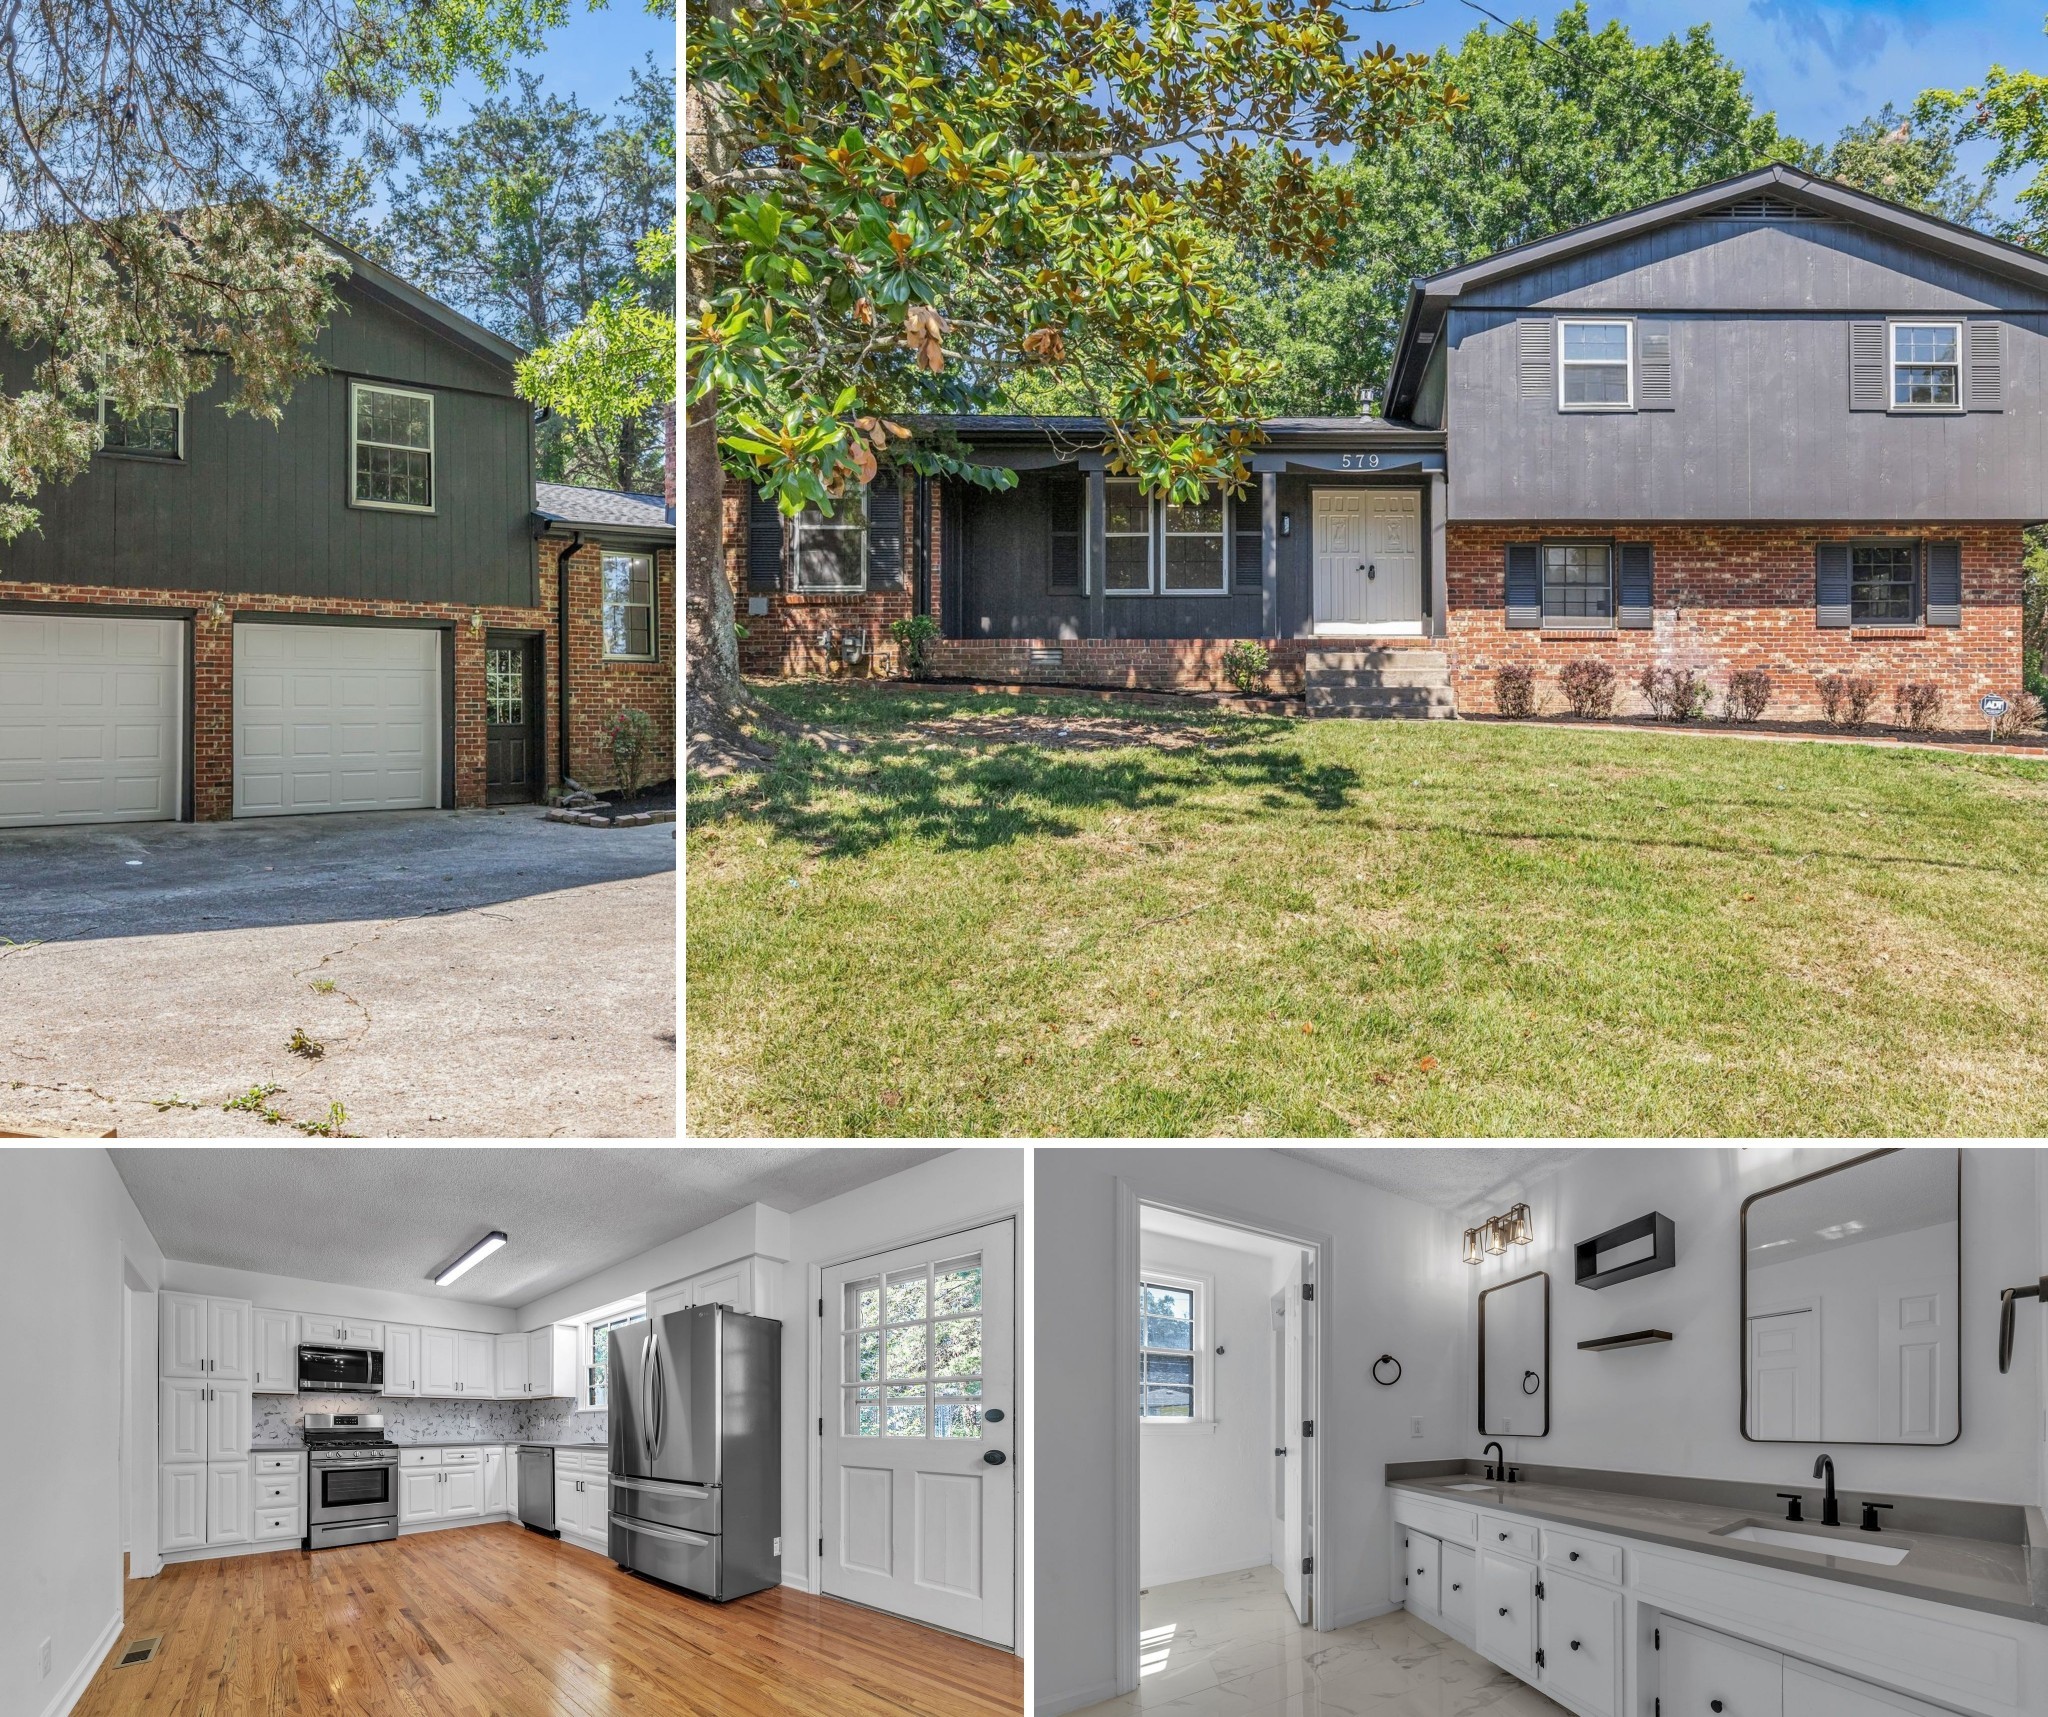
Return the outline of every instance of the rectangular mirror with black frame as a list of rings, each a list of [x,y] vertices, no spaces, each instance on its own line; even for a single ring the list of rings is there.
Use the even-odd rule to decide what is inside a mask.
[[[1486,1436],[1545,1436],[1549,1428],[1549,1273],[1538,1271],[1482,1291],[1478,1299],[1479,1431]]]
[[[1939,1445],[1959,1437],[1959,1349],[1961,1150],[1944,1148],[1878,1150],[1754,1194],[1741,1206],[1741,1430],[1750,1441]]]

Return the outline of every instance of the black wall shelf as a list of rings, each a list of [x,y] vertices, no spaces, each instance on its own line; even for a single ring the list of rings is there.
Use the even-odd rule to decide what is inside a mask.
[[[1675,1263],[1675,1225],[1672,1219],[1654,1211],[1575,1244],[1575,1285],[1597,1290],[1672,1267]],[[1599,1266],[1600,1256],[1643,1238],[1654,1241],[1650,1254],[1602,1272]]]
[[[1673,1337],[1669,1331],[1647,1329],[1577,1342],[1578,1349],[1584,1351],[1603,1351],[1641,1345],[1671,1341]]]

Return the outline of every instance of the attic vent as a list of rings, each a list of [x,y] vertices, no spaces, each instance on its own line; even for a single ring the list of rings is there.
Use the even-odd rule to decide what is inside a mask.
[[[163,1636],[153,1636],[132,1642],[125,1650],[115,1667],[125,1667],[147,1663],[153,1660],[161,1646]]]
[[[1772,221],[1823,220],[1830,217],[1773,195],[1761,194],[1739,199],[1706,212],[1706,218]]]

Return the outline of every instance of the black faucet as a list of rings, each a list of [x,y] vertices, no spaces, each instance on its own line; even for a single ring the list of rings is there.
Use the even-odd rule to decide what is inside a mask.
[[[1508,1472],[1504,1450],[1498,1441],[1489,1441],[1482,1452],[1489,1450],[1499,1453],[1500,1461],[1499,1467],[1489,1464],[1486,1470],[1486,1478],[1506,1483]]]
[[[1813,1469],[1813,1476],[1820,1479],[1825,1473],[1825,1483],[1822,1504],[1822,1525],[1837,1526],[1840,1522],[1838,1501],[1836,1493],[1834,1464],[1830,1455],[1823,1453],[1818,1458]]]

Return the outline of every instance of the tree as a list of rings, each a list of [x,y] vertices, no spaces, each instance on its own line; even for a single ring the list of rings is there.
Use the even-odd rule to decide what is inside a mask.
[[[486,101],[458,128],[422,132],[412,146],[410,172],[394,191],[373,243],[395,269],[512,341],[533,351],[564,338],[621,286],[642,303],[674,294],[673,263],[642,269],[638,248],[647,233],[674,223],[674,84],[650,64],[633,72],[631,88],[608,120],[542,89],[539,76],[520,73],[518,95]],[[659,401],[602,421],[550,415],[538,434],[538,469],[543,478],[631,490],[659,490],[662,480],[662,418]]]
[[[1996,235],[2037,248],[2048,244],[2048,77],[2032,71],[2014,71],[1994,63],[1981,84],[1956,91],[1937,89],[1926,90],[1913,105],[1914,124],[1933,129],[1959,143],[1989,140],[1997,146],[1985,172],[1985,190],[1990,193],[2012,178],[2030,174],[2015,196],[2016,212],[1995,224]]]
[[[1594,31],[1582,0],[1558,14],[1546,42],[1536,23],[1477,30],[1433,56],[1426,76],[1465,95],[1445,125],[1408,127],[1382,148],[1322,168],[1316,176],[1328,194],[1347,194],[1353,207],[1330,258],[1309,267],[1246,245],[1234,261],[1254,340],[1278,359],[1274,379],[1257,393],[1264,414],[1353,414],[1386,378],[1410,280],[1802,152],[1753,102],[1739,69],[1721,53],[1706,25],[1652,44],[1639,44],[1619,21]],[[1289,194],[1259,163],[1259,198]]]
[[[910,437],[907,416],[984,409],[1020,369],[1043,369],[1110,423],[1113,461],[1152,490],[1188,495],[1244,478],[1267,361],[1247,344],[1226,270],[1239,237],[1289,259],[1327,256],[1347,200],[1317,176],[1303,146],[1377,148],[1399,130],[1455,109],[1457,91],[1430,88],[1421,57],[1355,49],[1342,14],[1325,0],[1156,0],[1150,7],[1062,8],[1051,0],[789,0],[751,10],[725,1],[695,9],[687,24],[686,388],[693,697],[729,704],[742,697],[730,644],[730,598],[716,549],[720,502],[715,459],[773,492],[785,512],[834,504],[888,459],[907,469],[999,486],[1013,478],[976,464],[969,449]],[[1253,198],[1257,141],[1270,143],[1269,197]]]
[[[1816,170],[1831,178],[1962,225],[1976,227],[1987,225],[1992,192],[1989,185],[1973,182],[1960,166],[1955,126],[1929,115],[1917,121],[1902,114],[1889,102],[1876,114],[1843,130],[1837,142],[1815,160]]]

